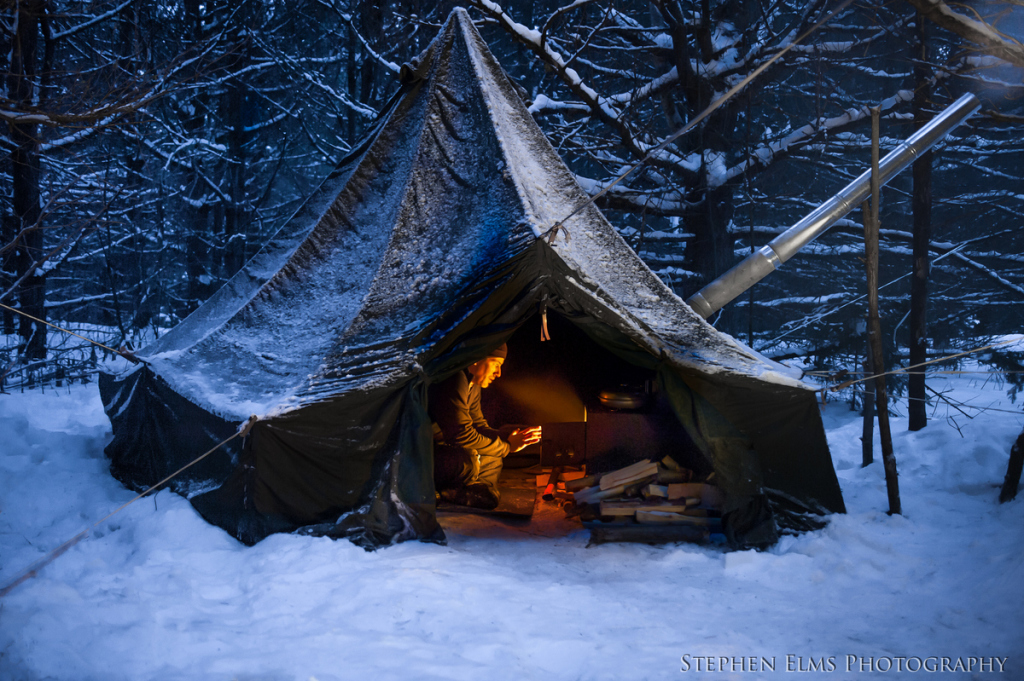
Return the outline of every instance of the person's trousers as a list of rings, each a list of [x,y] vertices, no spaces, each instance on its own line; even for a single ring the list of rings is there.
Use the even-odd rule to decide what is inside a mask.
[[[503,465],[503,459],[499,456],[480,456],[476,450],[437,444],[434,444],[434,478],[436,490],[452,489],[465,486],[477,482],[481,482],[489,486],[492,490],[497,491],[497,484]]]

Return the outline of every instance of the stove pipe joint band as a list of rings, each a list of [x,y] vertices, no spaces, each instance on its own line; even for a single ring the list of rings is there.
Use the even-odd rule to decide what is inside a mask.
[[[689,298],[687,302],[696,312],[706,319],[727,303],[782,265],[781,259],[769,243],[748,256],[736,266]],[[722,299],[726,302],[715,304]],[[731,293],[737,291],[736,295]]]

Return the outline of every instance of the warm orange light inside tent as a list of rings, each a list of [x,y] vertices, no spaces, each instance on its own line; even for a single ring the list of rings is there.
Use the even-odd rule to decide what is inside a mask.
[[[556,376],[507,376],[502,378],[502,391],[515,401],[523,413],[525,422],[534,423],[580,421],[585,420],[585,407],[572,385],[566,379]]]

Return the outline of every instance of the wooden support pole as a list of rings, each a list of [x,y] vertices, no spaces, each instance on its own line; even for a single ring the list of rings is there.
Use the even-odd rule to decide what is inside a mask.
[[[893,448],[888,413],[887,389],[884,374],[884,359],[878,297],[879,217],[879,130],[880,108],[874,106],[871,110],[872,120],[872,166],[871,189],[872,202],[870,219],[865,222],[865,254],[869,310],[868,328],[875,381],[876,406],[888,497],[890,514],[901,514],[901,504],[899,495],[897,469]]]
[[[1022,431],[1011,449],[1009,462],[1007,471],[999,498],[999,501],[1004,503],[1013,500],[1016,496],[1022,473],[1022,469],[1024,469],[1024,431]]]

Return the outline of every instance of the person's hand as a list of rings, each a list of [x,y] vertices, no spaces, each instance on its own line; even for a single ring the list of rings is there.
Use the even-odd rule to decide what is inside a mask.
[[[541,426],[514,429],[509,435],[507,439],[510,447],[510,452],[518,452],[527,446],[535,443],[541,441]]]

